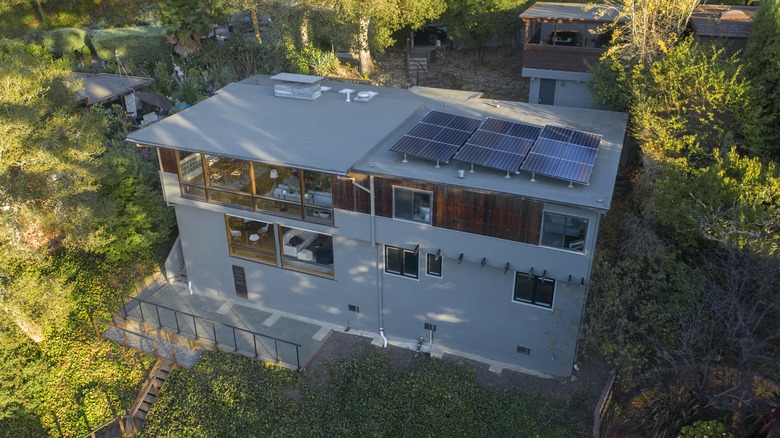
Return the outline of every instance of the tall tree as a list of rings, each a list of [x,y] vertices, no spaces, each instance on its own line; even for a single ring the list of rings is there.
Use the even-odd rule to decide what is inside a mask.
[[[519,14],[533,2],[526,0],[452,0],[448,2],[448,7],[444,17],[451,35],[466,42],[476,48],[476,62],[481,64],[484,48],[492,37],[506,37],[517,24]]]
[[[754,153],[776,161],[780,163],[780,2],[773,0],[761,4],[753,21],[753,28],[745,54],[747,65],[747,74],[752,83],[755,97],[763,112],[765,135],[763,143],[755,149]]]
[[[605,12],[610,10],[615,12],[614,35],[614,43],[609,52],[618,52],[621,58],[633,60],[639,63],[649,63],[655,59],[667,48],[672,46],[684,32],[691,14],[698,4],[700,0],[628,0],[614,2],[609,0],[602,5],[592,7]]]
[[[373,59],[371,55],[372,51],[380,52],[394,43],[391,36],[393,32],[406,26],[419,27],[427,21],[440,16],[446,7],[443,2],[435,0],[324,0],[321,5],[335,11],[339,20],[344,27],[352,30],[352,36],[351,47],[357,52],[360,64],[360,73],[367,76],[372,73],[374,69]]]

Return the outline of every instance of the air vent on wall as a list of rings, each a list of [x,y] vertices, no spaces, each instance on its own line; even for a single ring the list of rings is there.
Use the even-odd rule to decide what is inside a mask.
[[[348,306],[348,310],[357,313],[359,313],[359,306],[349,304]]]
[[[517,353],[518,353],[530,356],[530,348],[521,346],[517,346]]]
[[[428,323],[426,323],[424,324],[424,328],[425,330],[434,331],[435,333],[436,329],[436,325]]]

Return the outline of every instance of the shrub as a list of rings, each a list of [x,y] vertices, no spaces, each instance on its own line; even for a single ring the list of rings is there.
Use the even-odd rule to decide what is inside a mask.
[[[105,60],[113,60],[117,54],[124,64],[140,66],[153,66],[155,62],[170,56],[172,48],[166,43],[164,35],[164,27],[133,27],[131,28],[123,28],[100,30],[91,33],[88,39],[96,51],[96,55]]]
[[[334,53],[313,48],[304,50],[303,55],[312,71],[315,75],[325,76],[337,72],[340,64],[338,59]]]
[[[45,32],[42,37],[42,42],[44,46],[54,57],[59,58],[66,54],[71,54],[76,50],[81,51],[85,45],[86,31],[76,28],[63,28]]]

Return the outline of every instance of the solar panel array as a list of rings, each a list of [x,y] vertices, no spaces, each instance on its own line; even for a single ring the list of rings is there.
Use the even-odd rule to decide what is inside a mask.
[[[581,184],[588,184],[592,173],[602,135],[557,126],[547,125],[543,129],[535,126],[493,118],[489,118],[483,123],[478,119],[432,110],[408,132],[389,148],[389,150],[439,162],[447,162],[452,158],[469,163],[507,172],[514,172],[521,170]]]
[[[458,160],[486,167],[508,172],[516,172],[519,168],[540,132],[541,128],[520,123],[491,118],[488,118],[454,157]]]
[[[481,123],[479,119],[472,118],[436,111],[431,111],[399,140],[389,148],[389,150],[435,161],[442,161],[447,162],[464,143]]]
[[[521,170],[588,185],[602,136],[596,134],[548,125],[541,132],[532,149],[521,166]]]

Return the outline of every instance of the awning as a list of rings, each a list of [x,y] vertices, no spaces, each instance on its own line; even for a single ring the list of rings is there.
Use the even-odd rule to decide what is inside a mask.
[[[141,100],[145,102],[158,107],[163,110],[169,110],[173,109],[173,105],[160,95],[154,93],[144,92],[135,92],[135,96]]]

